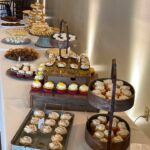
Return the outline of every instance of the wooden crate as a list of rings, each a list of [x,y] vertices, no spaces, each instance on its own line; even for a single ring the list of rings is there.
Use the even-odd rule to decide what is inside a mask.
[[[45,103],[47,108],[63,110],[81,111],[95,112],[99,111],[93,107],[88,103],[87,96],[75,95],[63,94],[63,95],[55,93],[45,93],[41,91],[42,92],[36,92],[30,91],[30,107],[43,108],[44,108],[45,105]]]

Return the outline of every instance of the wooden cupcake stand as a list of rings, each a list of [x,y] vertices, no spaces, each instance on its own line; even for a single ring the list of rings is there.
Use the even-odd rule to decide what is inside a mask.
[[[115,117],[121,121],[123,121],[126,125],[129,132],[129,134],[126,138],[126,139],[121,142],[116,143],[112,143],[111,135],[112,133],[112,126],[114,114],[114,112],[119,112],[124,111],[129,109],[133,106],[134,102],[134,98],[135,92],[133,87],[128,83],[124,81],[123,80],[124,84],[130,86],[132,94],[133,95],[129,98],[131,99],[117,101],[116,99],[115,101],[116,85],[117,76],[116,71],[116,61],[114,58],[112,61],[112,66],[111,77],[113,86],[112,91],[112,100],[109,100],[101,98],[100,97],[93,94],[92,93],[93,83],[98,80],[101,81],[105,80],[103,79],[98,79],[92,82],[91,81],[90,87],[88,99],[89,103],[95,108],[103,110],[108,111],[108,114],[98,114],[93,116],[87,121],[85,131],[85,138],[87,143],[92,149],[97,150],[126,150],[128,147],[130,143],[130,128],[127,122],[121,118],[116,116]],[[109,125],[108,127],[109,131],[108,138],[108,142],[102,142],[94,138],[92,134],[90,133],[92,132],[91,129],[90,124],[92,120],[97,118],[99,116],[106,116],[109,121]]]
[[[83,95],[85,96],[79,94],[73,95],[67,94],[69,93],[63,94],[59,94],[55,91],[54,91],[51,93],[44,93],[43,91],[37,92],[35,92],[31,90],[30,93],[30,107],[43,108],[44,108],[45,104],[46,104],[48,108],[55,109],[67,110],[78,111],[82,111],[97,112],[98,110],[89,104],[87,99],[87,95]],[[44,83],[48,81],[53,81],[55,84],[59,82],[59,81],[64,82],[67,86],[72,83],[74,82],[78,84],[79,85],[83,84],[87,84],[88,85],[90,81],[96,77],[96,74],[94,75],[91,74],[90,70],[85,74],[80,74],[80,69],[77,69],[77,72],[73,73],[69,73],[69,69],[68,67],[64,69],[65,71],[60,70],[56,72],[52,69],[51,71],[48,66],[46,70],[44,73]],[[59,49],[59,55],[61,58],[61,49],[62,47],[66,47],[66,54],[68,54],[69,40],[69,31],[67,23],[63,20],[60,23],[60,34],[62,33],[63,25],[65,25],[67,34],[67,41],[55,42],[57,46]],[[67,60],[68,66],[69,64]]]

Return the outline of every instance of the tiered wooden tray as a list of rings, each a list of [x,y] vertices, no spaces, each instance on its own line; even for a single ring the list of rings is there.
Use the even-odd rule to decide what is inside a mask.
[[[134,88],[128,83],[124,81],[122,82],[126,83],[124,84],[130,86],[132,94],[132,96],[130,99],[126,100],[121,100],[119,101],[115,100],[116,82],[117,79],[116,74],[116,61],[114,58],[112,61],[112,66],[111,77],[113,85],[112,94],[112,99],[110,100],[104,99],[92,94],[91,89],[92,91],[93,84],[96,80],[94,80],[94,81],[90,83],[90,88],[88,96],[88,100],[90,104],[94,107],[98,109],[102,109],[103,110],[108,111],[108,114],[105,114],[106,117],[109,118],[109,122],[110,122],[109,126],[109,130],[108,143],[106,143],[99,141],[96,140],[91,133],[90,124],[91,120],[95,118],[97,118],[98,115],[103,115],[101,114],[95,115],[93,116],[87,121],[85,131],[85,137],[86,141],[91,148],[95,150],[126,150],[128,147],[130,143],[130,134],[129,135],[127,139],[122,142],[117,143],[113,144],[111,141],[111,134],[112,130],[113,116],[114,112],[119,112],[124,111],[129,109],[133,106],[134,102],[134,98],[135,94]],[[129,131],[130,132],[130,128],[127,122],[125,121],[121,118],[118,118],[125,122]],[[100,81],[101,81],[105,80],[103,79],[96,79]]]

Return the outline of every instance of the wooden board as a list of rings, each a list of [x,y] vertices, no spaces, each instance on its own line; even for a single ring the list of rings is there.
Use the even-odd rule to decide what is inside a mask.
[[[93,107],[88,103],[87,96],[76,95],[62,94],[52,93],[36,92],[30,91],[30,107],[41,108],[43,108],[46,103],[48,109],[49,107],[53,109],[67,110],[78,111],[82,111],[97,112],[98,110]]]

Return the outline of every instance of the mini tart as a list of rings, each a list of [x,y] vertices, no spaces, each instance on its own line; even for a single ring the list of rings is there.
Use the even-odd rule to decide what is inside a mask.
[[[58,123],[59,126],[68,127],[69,125],[69,121],[67,120],[60,120]]]
[[[79,91],[82,96],[83,95],[87,95],[89,88],[86,84],[82,84],[81,86],[80,84]]]
[[[60,126],[56,128],[55,127],[55,132],[58,134],[63,135],[67,134],[67,129],[64,127]]]
[[[31,124],[27,125],[26,125],[24,129],[24,132],[28,133],[26,134],[32,133],[36,133],[37,131],[37,127],[35,125]]]
[[[66,67],[66,63],[64,62],[58,62],[57,65],[58,68],[65,68]]]
[[[20,69],[17,73],[17,77],[22,78],[24,77],[25,73],[25,71],[21,70]]]
[[[19,143],[26,146],[27,145],[33,144],[32,143],[32,138],[28,136],[25,136],[19,139]]]
[[[68,93],[72,95],[73,95],[77,94],[78,90],[78,85],[75,83],[71,83],[68,87]]]
[[[33,81],[32,84],[32,91],[40,91],[42,89],[42,85],[40,81]]]
[[[55,112],[51,112],[48,114],[48,118],[56,120],[59,118],[59,113]]]
[[[62,94],[66,93],[66,88],[67,88],[65,83],[64,82],[60,82],[56,85],[56,89],[57,93]]]
[[[60,142],[57,141],[49,143],[49,146],[50,150],[62,150],[63,148],[63,146]]]
[[[46,134],[51,133],[52,129],[50,126],[46,125],[45,125],[39,130],[43,133]]]
[[[40,118],[38,117],[32,117],[30,123],[36,125],[38,124]]]
[[[63,138],[60,134],[56,134],[51,137],[52,142],[60,142],[64,139]]]
[[[34,112],[34,116],[37,117],[41,118],[45,117],[45,115],[44,111],[40,110],[35,110]]]
[[[47,93],[53,92],[52,91],[54,88],[54,83],[51,81],[47,82],[46,82],[43,87],[43,91]]]
[[[54,126],[55,126],[56,122],[54,119],[46,119],[45,121],[45,125]]]
[[[65,114],[62,114],[60,118],[63,120],[69,120],[73,117],[68,113],[63,113]]]

